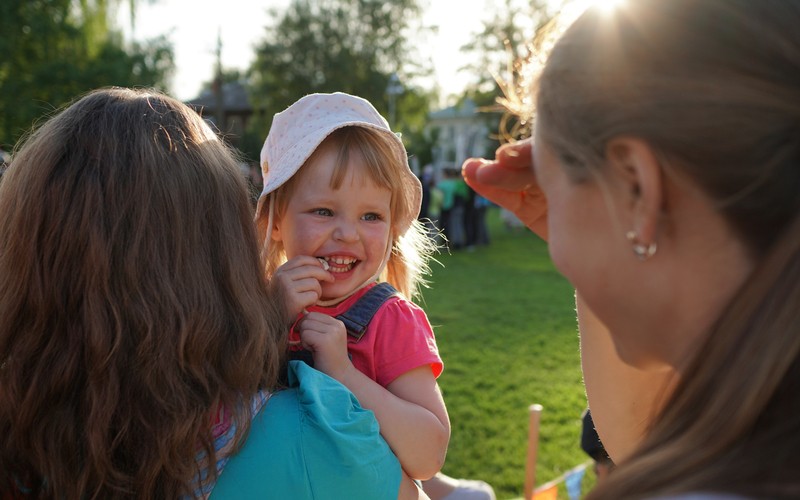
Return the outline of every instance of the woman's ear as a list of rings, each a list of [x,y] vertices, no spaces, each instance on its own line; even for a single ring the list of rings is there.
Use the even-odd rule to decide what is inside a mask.
[[[665,200],[663,175],[661,163],[648,143],[640,139],[622,136],[613,139],[606,145],[606,158],[615,176],[615,180],[621,188],[619,193],[623,198],[621,205],[628,213],[624,216],[631,226],[627,230],[633,232],[640,243],[646,246],[656,242],[659,222],[664,206]]]

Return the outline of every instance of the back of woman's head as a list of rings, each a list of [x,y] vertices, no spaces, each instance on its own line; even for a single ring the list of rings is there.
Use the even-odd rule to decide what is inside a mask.
[[[799,458],[800,420],[793,416],[800,410],[800,221],[800,35],[800,3],[780,0],[638,0],[625,3],[614,12],[588,11],[569,28],[555,46],[541,76],[537,100],[538,135],[553,149],[575,182],[586,182],[590,171],[602,177],[606,145],[614,136],[640,137],[654,149],[668,179],[690,182],[701,188],[749,250],[756,268],[716,323],[641,447],[595,494],[604,498],[626,498],[693,490],[734,491],[759,497],[794,498],[800,495]]]
[[[203,446],[210,454],[212,413],[222,405],[233,409],[240,437],[247,428],[250,404],[240,404],[262,384],[273,385],[278,369],[282,320],[278,305],[269,300],[261,274],[247,191],[234,157],[195,113],[180,102],[156,92],[110,89],[92,92],[43,124],[18,151],[0,186],[0,276],[0,432],[4,436],[0,458],[0,488],[14,480],[57,498],[84,498],[121,496],[170,497],[182,493],[197,470],[195,455]]]

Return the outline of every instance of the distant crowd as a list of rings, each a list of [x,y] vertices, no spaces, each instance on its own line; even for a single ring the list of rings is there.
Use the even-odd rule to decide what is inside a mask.
[[[490,241],[486,220],[487,208],[492,205],[487,199],[479,195],[464,182],[459,168],[443,168],[438,174],[430,164],[424,168],[420,178],[423,189],[423,199],[419,219],[428,225],[433,236],[441,238],[443,243],[451,250],[467,249],[471,250],[478,246],[488,245]]]

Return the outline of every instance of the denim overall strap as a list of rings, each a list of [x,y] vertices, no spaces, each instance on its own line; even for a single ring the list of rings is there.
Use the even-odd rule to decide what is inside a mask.
[[[335,317],[343,322],[346,328],[348,335],[354,338],[356,343],[362,338],[366,331],[368,324],[379,309],[387,300],[398,293],[396,289],[388,283],[382,282],[374,286],[366,293],[352,306],[346,311]]]

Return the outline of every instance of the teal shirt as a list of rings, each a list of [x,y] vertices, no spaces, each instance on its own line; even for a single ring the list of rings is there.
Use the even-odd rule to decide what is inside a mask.
[[[441,180],[437,185],[436,188],[440,190],[442,195],[441,210],[449,210],[453,208],[457,195],[465,199],[469,196],[469,189],[466,183],[460,178],[456,179],[450,178]]]
[[[455,181],[452,179],[443,179],[436,186],[442,195],[441,210],[450,210],[453,206],[457,187]]]
[[[227,462],[210,496],[211,500],[248,499],[336,500],[345,498],[384,499],[397,499],[401,475],[399,462],[379,433],[379,426],[372,412],[361,407],[353,394],[337,381],[299,361],[291,361],[289,368],[290,388],[273,394],[259,414],[253,419],[251,430],[243,448]]]

